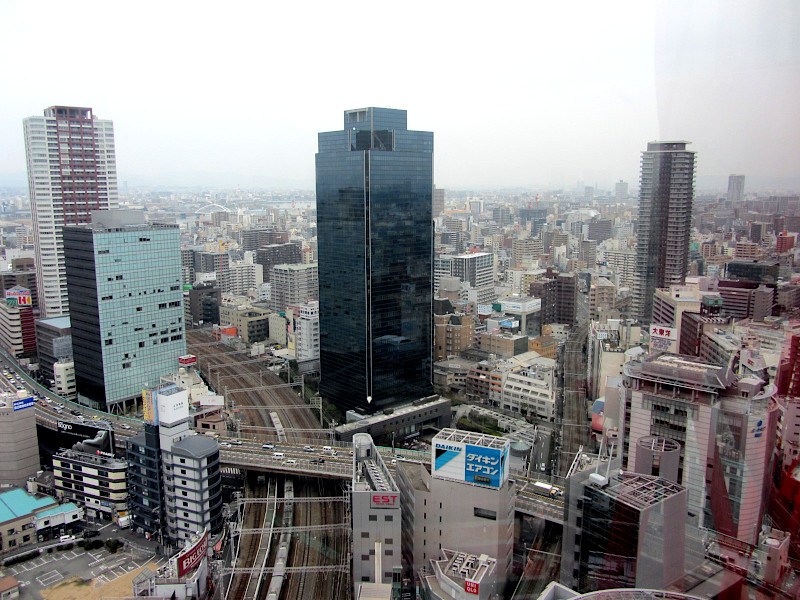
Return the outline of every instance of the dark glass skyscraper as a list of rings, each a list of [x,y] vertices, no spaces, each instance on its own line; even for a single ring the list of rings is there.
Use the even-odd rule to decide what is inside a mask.
[[[320,323],[321,395],[344,410],[360,407],[370,411],[431,394],[432,234],[433,133],[407,130],[406,110],[367,108],[344,111],[344,130],[319,134],[316,161]]]

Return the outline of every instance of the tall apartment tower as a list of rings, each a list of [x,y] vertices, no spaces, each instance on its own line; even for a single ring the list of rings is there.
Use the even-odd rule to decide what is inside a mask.
[[[316,156],[316,180],[321,351],[321,394],[342,409],[360,407],[371,411],[431,393],[431,369],[433,133],[407,130],[407,111],[381,108],[366,108],[344,111],[344,130],[319,133],[319,151]]]
[[[112,412],[124,411],[127,403],[138,398],[145,387],[158,384],[162,376],[178,369],[178,358],[186,353],[184,314],[178,226],[173,224],[144,223],[143,214],[137,210],[95,211],[90,224],[64,228],[65,263],[71,307],[70,318],[76,381],[80,402],[101,410]]]
[[[689,244],[694,186],[695,153],[685,149],[689,142],[681,141],[650,142],[642,156],[641,169],[636,264],[636,278],[633,297],[633,315],[643,323],[650,323],[653,297],[656,289],[684,283],[688,265]]]
[[[730,175],[728,181],[727,201],[731,203],[741,203],[744,199],[745,175]]]
[[[118,205],[116,162],[112,121],[97,119],[90,108],[55,106],[45,109],[43,116],[33,116],[23,120],[30,198],[36,250],[36,265],[39,306],[43,317],[54,317],[68,313],[68,298],[64,263],[63,226],[89,223],[92,210],[116,209]]]

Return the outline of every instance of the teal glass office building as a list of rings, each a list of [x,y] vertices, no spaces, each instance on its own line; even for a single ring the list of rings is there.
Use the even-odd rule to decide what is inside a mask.
[[[367,108],[344,111],[344,130],[319,133],[316,172],[320,323],[321,395],[343,410],[361,408],[369,412],[431,394],[432,235],[433,133],[407,130],[406,110]]]
[[[186,353],[179,236],[178,225],[144,223],[143,212],[121,211],[94,211],[92,224],[64,227],[64,249],[74,357],[76,381],[79,402],[110,412],[120,412],[139,399],[144,388],[158,384],[162,376],[178,371],[178,358]]]

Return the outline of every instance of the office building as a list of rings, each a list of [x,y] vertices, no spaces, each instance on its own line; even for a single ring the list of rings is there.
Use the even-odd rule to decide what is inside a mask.
[[[496,560],[495,581],[498,589],[502,590],[510,573],[514,523],[513,501],[514,485],[508,478],[510,443],[508,439],[445,428],[432,439],[431,459],[429,464],[398,460],[395,472],[395,479],[399,491],[402,516],[402,545],[404,576],[419,582],[422,567],[430,568],[430,559],[440,560],[445,549],[478,556],[484,554]]]
[[[319,151],[316,156],[316,186],[319,264],[321,349],[321,395],[342,409],[360,407],[373,411],[400,402],[429,395],[431,388],[432,241],[433,133],[407,130],[406,110],[367,108],[344,111],[344,130],[319,134]]]
[[[112,412],[124,411],[129,402],[134,405],[143,388],[158,383],[161,377],[176,369],[178,357],[187,354],[184,330],[178,225],[172,224],[145,223],[141,211],[94,211],[91,224],[64,227],[65,264],[70,297],[76,301],[71,305],[70,318],[77,389],[80,402],[101,410]]]
[[[764,502],[769,488],[777,431],[778,406],[774,399],[776,387],[755,377],[737,377],[729,366],[709,364],[695,357],[663,354],[641,361],[630,361],[623,368],[627,379],[624,422],[624,454],[629,471],[637,464],[641,438],[653,436],[673,439],[681,445],[679,481],[688,491],[688,518],[691,523],[731,536],[752,544],[756,542],[765,508]]]
[[[287,334],[290,349],[294,349],[295,357],[298,362],[319,360],[320,346],[319,305],[318,301],[312,301],[305,303],[287,306],[286,310],[289,321],[289,328]]]
[[[240,262],[231,263],[228,270],[227,293],[234,295],[246,295],[260,286],[263,282],[263,269],[261,265],[245,261]]]
[[[393,584],[399,589],[402,569],[401,536],[402,525],[400,495],[396,484],[369,434],[359,433],[352,436],[354,470],[351,489],[353,539],[353,580],[357,597],[358,589],[363,582]],[[376,577],[376,565],[381,569]]]
[[[661,477],[609,469],[608,459],[602,460],[595,457],[581,469],[574,469],[566,484],[567,516],[563,540],[561,583],[582,592],[608,589],[642,587],[664,589],[684,577],[684,556],[685,536],[683,524],[686,512],[686,488]]]
[[[494,254],[487,252],[474,253],[455,255],[443,255],[436,258],[435,287],[437,288],[440,278],[444,276],[456,277],[465,284],[475,297],[469,299],[477,304],[491,304],[495,297],[494,288]]]
[[[694,188],[695,153],[686,149],[688,142],[651,142],[642,156],[640,183],[639,214],[637,223],[636,280],[633,291],[633,314],[640,322],[649,324],[652,316],[652,300],[656,289],[684,283],[688,268],[689,244]]]
[[[0,485],[10,485],[24,488],[28,478],[34,476],[40,468],[38,443],[35,412],[35,400],[24,390],[16,394],[4,393],[0,395]]]
[[[34,116],[23,120],[31,211],[33,220],[36,254],[35,259],[39,306],[42,316],[52,317],[68,313],[68,300],[62,235],[64,226],[84,224],[90,221],[92,211],[116,209],[118,204],[116,162],[112,121],[95,118],[91,108],[53,106],[44,110],[44,116]]]
[[[299,243],[291,242],[277,243],[263,246],[256,251],[255,263],[261,265],[263,270],[263,282],[270,282],[274,266],[280,264],[298,264],[303,262],[302,252],[302,248]]]
[[[146,389],[142,392],[145,430],[127,440],[129,505],[132,517],[132,526],[135,531],[157,537],[166,546],[177,548],[207,527],[212,536],[222,528],[222,491],[218,443],[212,438],[194,433],[189,412],[189,392],[169,382]]]
[[[60,500],[71,500],[84,507],[87,517],[104,521],[114,521],[127,514],[127,463],[123,460],[101,454],[70,449],[53,456],[53,472],[56,494]]]
[[[36,341],[34,317],[31,305],[31,292],[27,288],[14,287],[4,291],[5,301],[0,307],[0,345],[12,356],[18,359],[24,358],[31,359],[36,357]]]
[[[285,244],[289,242],[289,233],[285,231],[277,231],[271,226],[266,227],[259,227],[244,229],[240,232],[242,251],[255,251],[262,247],[274,244]]]
[[[731,203],[741,203],[744,199],[745,175],[730,175],[728,181],[727,201]]]
[[[283,264],[274,266],[271,278],[271,309],[275,312],[285,311],[288,305],[305,303],[317,299],[319,294],[318,264]]]
[[[0,273],[0,295],[5,296],[5,291],[15,287],[20,287],[29,290],[31,299],[30,306],[36,314],[39,310],[38,293],[36,281],[36,271],[32,263],[21,259],[12,259],[12,270]]]
[[[53,372],[53,365],[61,359],[67,359],[72,357],[72,350],[70,321],[68,315],[45,319],[38,319],[35,323],[35,328],[39,369],[42,379],[46,382],[54,379]]]
[[[219,309],[220,313],[220,326],[234,328],[234,335],[238,335],[242,340],[248,343],[263,341],[270,337],[270,317],[273,313],[268,309],[247,304],[222,304]],[[275,341],[279,341],[276,337]]]
[[[194,327],[212,324],[219,324],[220,318],[221,290],[217,287],[210,284],[198,284],[183,292],[184,314],[184,321],[187,327]]]
[[[615,184],[615,198],[617,202],[625,202],[628,197],[628,183],[622,180],[621,180]]]
[[[432,215],[434,219],[439,216],[444,212],[445,198],[445,189],[434,187],[433,192],[433,209]]]

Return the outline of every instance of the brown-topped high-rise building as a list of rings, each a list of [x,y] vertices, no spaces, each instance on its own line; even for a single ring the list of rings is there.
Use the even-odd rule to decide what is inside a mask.
[[[53,106],[44,110],[44,115],[29,117],[23,120],[30,195],[36,250],[36,266],[39,307],[43,316],[52,317],[68,313],[68,305],[62,232],[64,226],[85,224],[91,222],[91,211],[116,209],[118,204],[116,162],[112,121],[95,118],[92,108]]]

